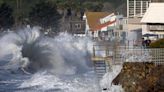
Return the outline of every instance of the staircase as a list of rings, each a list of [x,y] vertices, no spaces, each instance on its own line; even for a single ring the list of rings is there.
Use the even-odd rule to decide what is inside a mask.
[[[113,64],[116,65],[121,65],[123,61],[122,60],[121,54],[120,54],[117,52],[116,51],[115,57],[113,61]]]
[[[101,79],[103,76],[107,71],[107,66],[105,60],[100,60],[98,61],[94,61],[94,65],[95,71],[98,77],[98,79]]]
[[[121,48],[114,48],[116,49],[112,52],[114,52],[113,56],[114,58],[113,59],[113,63],[111,64],[116,65],[121,65],[123,63],[124,59],[122,56],[122,53],[120,53],[124,51],[120,51],[123,49]]]

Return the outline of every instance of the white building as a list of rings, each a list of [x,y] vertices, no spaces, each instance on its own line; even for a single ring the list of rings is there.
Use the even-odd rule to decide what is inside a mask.
[[[140,42],[142,39],[142,27],[141,20],[143,16],[148,8],[151,1],[152,0],[127,0],[127,36],[130,37],[132,37],[129,35],[133,34],[137,34],[136,35],[135,39],[133,39],[132,41],[133,43],[133,40],[137,40],[136,41]],[[128,40],[130,40],[129,38]]]
[[[149,6],[149,3],[152,1],[150,0],[127,0],[127,16],[128,18],[141,17],[143,16]]]
[[[127,24],[128,28],[127,27],[128,31],[138,30],[142,30],[142,27],[141,22],[140,22],[144,14],[149,6],[149,3],[152,1],[150,0],[127,0],[127,16],[128,26]]]
[[[142,31],[143,29],[143,34],[150,33],[157,34],[159,38],[164,38],[164,3],[150,3],[150,6],[143,17],[141,21],[142,25],[143,23],[143,27]]]

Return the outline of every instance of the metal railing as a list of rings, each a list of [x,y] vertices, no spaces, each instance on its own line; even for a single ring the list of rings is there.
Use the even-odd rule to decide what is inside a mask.
[[[94,57],[104,58],[104,61],[106,57],[110,56],[114,57],[113,58],[112,62],[121,62],[119,63],[128,62],[152,62],[156,64],[156,65],[163,64],[164,64],[164,48],[149,48],[137,47],[133,47],[119,46],[115,47],[102,45],[94,45],[93,48],[93,57]]]

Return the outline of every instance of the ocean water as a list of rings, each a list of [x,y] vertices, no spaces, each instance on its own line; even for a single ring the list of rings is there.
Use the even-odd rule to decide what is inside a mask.
[[[8,32],[3,34],[0,38],[0,92],[100,92],[99,88],[99,84],[96,78],[96,74],[94,72],[90,58],[90,54],[92,53],[92,48],[93,42],[88,38],[76,38],[66,33],[62,33],[55,37],[51,38],[45,36],[40,32],[38,28],[34,27],[35,28],[27,28],[19,30],[15,32]]]
[[[110,71],[105,74],[101,81],[98,81],[97,76],[94,71],[93,65],[90,59],[91,59],[93,43],[91,39],[86,37],[80,38],[74,37],[66,33],[61,33],[57,36],[51,38],[43,35],[36,26],[32,28],[26,28],[19,30],[15,32],[8,32],[1,34],[0,41],[0,92],[123,92],[121,85],[112,85],[112,81],[119,73],[122,67],[123,66],[112,66]],[[105,53],[98,53],[103,56]],[[103,90],[105,88],[108,90]]]

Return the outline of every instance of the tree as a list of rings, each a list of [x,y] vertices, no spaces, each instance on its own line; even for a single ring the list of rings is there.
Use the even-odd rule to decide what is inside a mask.
[[[84,4],[83,2],[83,7],[85,7],[85,9],[90,11],[99,12],[101,11],[103,7],[103,3],[99,2],[93,2],[95,3],[91,2],[85,2]]]
[[[13,26],[14,22],[13,11],[11,7],[5,3],[3,3],[0,7],[0,27],[5,29],[10,28]]]
[[[59,19],[61,18],[61,15],[58,13],[56,5],[48,3],[49,2],[41,2],[37,4],[33,7],[32,8],[29,14],[29,19],[30,21],[33,25],[37,25],[42,27],[46,29],[49,28],[57,28],[59,23]]]

